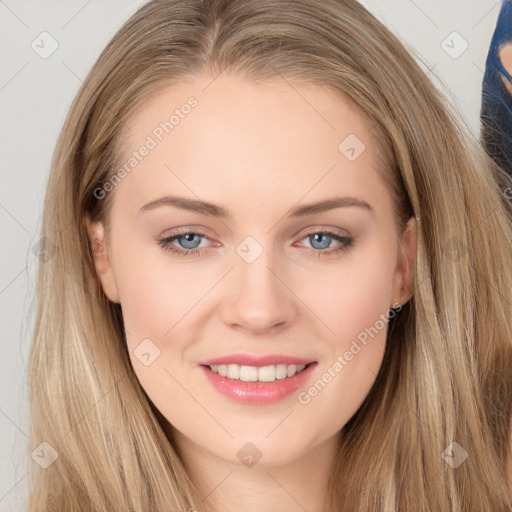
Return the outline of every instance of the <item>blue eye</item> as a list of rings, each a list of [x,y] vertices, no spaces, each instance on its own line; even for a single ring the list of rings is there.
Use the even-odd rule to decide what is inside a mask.
[[[196,233],[188,233],[186,234],[178,236],[174,238],[179,241],[182,239],[184,243],[179,245],[182,245],[184,249],[195,249],[199,245],[201,241],[200,239],[200,235]]]
[[[305,247],[305,248],[308,253],[315,256],[325,256],[337,254],[345,250],[352,245],[354,239],[328,231],[313,231],[303,236],[301,240],[308,239],[312,247]],[[208,236],[202,233],[189,231],[167,236],[157,242],[166,250],[181,257],[188,257],[207,253],[209,249],[198,248],[202,240],[212,241]],[[341,245],[335,248],[330,247],[334,240]],[[304,247],[303,245],[299,244],[298,247]],[[178,242],[178,246],[173,242]]]
[[[333,238],[331,235],[324,233],[316,233],[312,235],[308,235],[310,242],[315,249],[323,249],[321,250],[327,249],[331,242]],[[314,245],[314,244],[319,243],[319,247]]]
[[[201,250],[197,249],[197,248],[201,242],[201,238],[211,241],[211,239],[202,233],[192,232],[185,232],[183,233],[169,236],[159,240],[159,244],[166,250],[181,257],[193,256],[201,253]],[[181,247],[172,244],[177,240]]]
[[[309,253],[316,256],[333,255],[337,254],[345,250],[352,245],[354,239],[327,231],[315,231],[307,234],[303,239],[308,238],[311,245],[312,249],[307,249]],[[328,248],[334,240],[342,245],[332,248]]]

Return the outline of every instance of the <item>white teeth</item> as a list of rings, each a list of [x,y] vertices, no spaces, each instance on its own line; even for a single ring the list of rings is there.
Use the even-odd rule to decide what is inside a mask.
[[[265,367],[260,367],[258,370],[258,380],[264,382],[271,382],[275,380],[276,380],[276,367],[274,366],[263,366]]]
[[[258,368],[249,366],[240,366],[239,379],[246,382],[256,382],[258,379]]]
[[[282,364],[259,367],[249,366],[243,366],[235,364],[230,364],[226,365],[211,365],[210,368],[213,372],[231,379],[239,380],[247,382],[254,382],[258,381],[265,382],[272,382],[277,379],[283,379],[294,375],[302,371],[306,365],[290,365]]]
[[[287,377],[287,365],[283,364],[280,364],[276,366],[275,377],[277,379],[282,379]]]
[[[239,379],[240,372],[240,368],[238,365],[234,364],[230,364],[228,365],[227,366],[227,377],[233,379]]]

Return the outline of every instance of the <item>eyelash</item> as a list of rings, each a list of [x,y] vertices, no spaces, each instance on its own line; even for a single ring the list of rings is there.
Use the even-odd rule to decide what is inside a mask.
[[[319,234],[327,235],[337,241],[343,243],[340,247],[332,249],[323,249],[306,248],[306,250],[310,255],[319,256],[334,256],[348,249],[353,244],[354,239],[350,237],[345,237],[327,230],[314,230],[304,234],[302,239],[312,235]],[[189,249],[191,250],[180,249],[175,246],[171,245],[173,241],[185,235],[190,234],[198,235],[212,241],[208,236],[203,233],[194,231],[183,231],[183,232],[162,238],[158,242],[162,247],[165,250],[180,257],[191,257],[200,255],[203,252],[202,249]],[[204,254],[208,253],[208,249],[204,250]]]

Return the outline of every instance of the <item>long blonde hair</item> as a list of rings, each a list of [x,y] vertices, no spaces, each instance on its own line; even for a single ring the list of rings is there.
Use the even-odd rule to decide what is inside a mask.
[[[511,186],[398,39],[355,0],[292,0],[153,0],[141,7],[114,36],[89,73],[72,104],[55,149],[44,208],[42,234],[50,256],[40,263],[37,292],[38,310],[29,366],[31,409],[31,451],[46,441],[58,456],[45,470],[32,462],[30,511],[172,511],[204,510],[173,441],[173,429],[149,400],[134,374],[126,348],[120,306],[107,300],[97,279],[85,223],[86,214],[107,222],[110,197],[98,201],[93,191],[114,173],[119,162],[120,134],[129,116],[159,89],[200,73],[234,72],[255,81],[282,76],[330,87],[350,100],[367,118],[387,160],[384,174],[395,200],[397,224],[401,229],[412,215],[418,223],[413,297],[390,324],[384,363],[370,394],[345,429],[326,498],[329,511],[369,512],[510,510],[512,500],[505,476],[512,404],[512,223],[503,188]],[[451,467],[442,455],[456,441],[469,456],[458,468]]]

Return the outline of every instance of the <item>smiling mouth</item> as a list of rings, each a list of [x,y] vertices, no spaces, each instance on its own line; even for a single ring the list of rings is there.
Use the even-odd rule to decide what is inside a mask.
[[[200,366],[210,384],[219,392],[232,401],[244,404],[261,405],[266,405],[278,402],[295,393],[314,375],[318,362],[316,361],[305,364],[305,360],[295,360],[296,364],[281,363],[279,359],[277,359],[278,365],[260,364],[259,366],[241,365],[233,363],[213,364],[202,363]],[[210,363],[216,363],[216,361],[210,361]]]
[[[203,365],[214,373],[232,380],[239,380],[245,382],[273,382],[277,380],[282,380],[290,378],[302,372],[315,362],[305,365],[283,364],[260,366],[250,366],[234,364]]]

